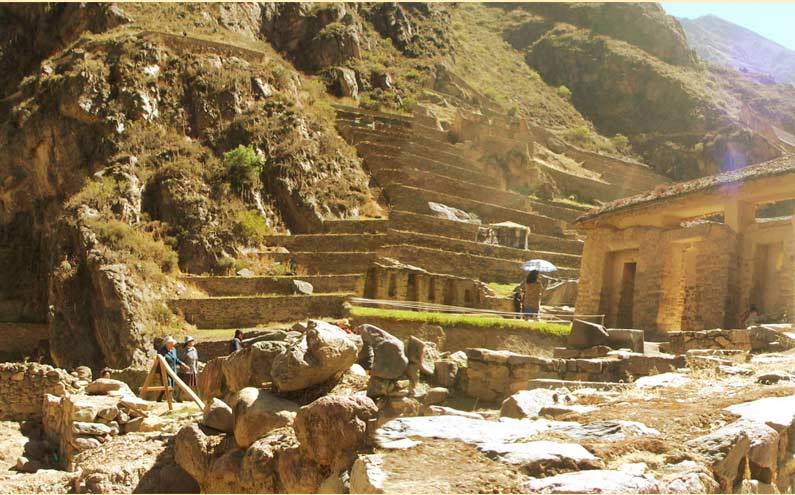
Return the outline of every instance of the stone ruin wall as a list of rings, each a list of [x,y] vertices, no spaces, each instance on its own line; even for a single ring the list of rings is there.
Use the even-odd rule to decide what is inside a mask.
[[[609,229],[596,229],[590,232],[583,252],[577,302],[578,312],[584,314],[607,314],[606,326],[616,326],[618,314],[616,310],[618,303],[615,299],[620,296],[621,266],[626,262],[636,263],[631,324],[632,328],[641,328],[649,332],[679,330],[698,330],[736,326],[737,315],[731,297],[738,281],[735,275],[737,236],[726,225],[711,223],[668,231],[649,227],[636,227],[623,230]],[[690,297],[682,297],[690,291]],[[687,256],[693,258],[688,264]]]
[[[60,397],[77,390],[75,383],[78,379],[63,370],[36,363],[0,363],[0,420],[18,421],[29,420],[38,420],[42,418],[42,400],[46,393]]]
[[[420,270],[414,270],[396,267],[376,266],[368,271],[367,281],[365,288],[365,297],[373,299],[382,299],[423,302],[456,306],[507,311],[513,311],[512,302],[510,299],[487,295],[485,285],[476,280],[448,275],[428,273]]]

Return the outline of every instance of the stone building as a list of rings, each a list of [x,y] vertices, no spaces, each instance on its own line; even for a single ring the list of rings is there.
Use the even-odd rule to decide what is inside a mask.
[[[739,327],[744,314],[753,304],[767,321],[791,322],[795,303],[793,259],[795,255],[795,225],[791,208],[795,195],[795,156],[786,156],[759,165],[658,188],[650,192],[615,201],[590,211],[576,220],[576,225],[587,237],[583,253],[576,312],[584,314],[605,314],[607,326],[644,329],[649,332]]]

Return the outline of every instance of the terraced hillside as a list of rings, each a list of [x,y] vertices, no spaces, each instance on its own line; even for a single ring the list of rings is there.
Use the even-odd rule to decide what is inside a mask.
[[[521,263],[532,258],[548,259],[560,268],[555,277],[577,280],[583,243],[569,230],[569,223],[587,207],[558,199],[532,197],[507,187],[516,171],[479,159],[488,154],[488,143],[481,134],[506,137],[499,124],[500,115],[491,110],[493,120],[478,123],[478,134],[465,141],[452,123],[436,116],[434,105],[421,103],[413,116],[386,113],[337,104],[336,130],[355,148],[371,178],[370,190],[387,212],[388,219],[328,221],[316,232],[291,235],[272,235],[263,239],[269,250],[248,255],[256,260],[288,266],[294,275],[278,277],[224,276],[185,277],[187,281],[208,293],[206,297],[175,300],[171,306],[200,328],[229,329],[297,319],[297,314],[315,317],[339,317],[345,313],[343,306],[348,296],[411,301],[496,310],[513,311],[510,298],[494,294],[487,284],[516,284],[522,278]],[[668,181],[643,165],[568,146],[560,156],[569,161],[569,169],[557,176],[548,172],[555,166],[544,166],[543,179],[565,190],[577,176],[580,196],[603,199],[638,192]],[[537,129],[526,129],[510,137],[512,143],[543,148],[550,136]],[[505,223],[527,237],[521,246],[503,240],[493,231]],[[435,203],[458,209],[468,220],[445,218],[430,208]],[[315,287],[312,294],[299,294],[292,281],[307,281]],[[531,157],[527,174],[547,163],[536,157]],[[555,302],[571,304],[575,301],[564,297]]]

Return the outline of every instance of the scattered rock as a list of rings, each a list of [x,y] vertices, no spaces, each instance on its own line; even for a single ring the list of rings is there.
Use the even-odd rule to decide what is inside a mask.
[[[211,457],[209,439],[195,423],[182,428],[177,434],[175,440],[175,459],[178,465],[183,469],[199,483],[201,484],[209,470]]]
[[[80,380],[84,380],[88,382],[91,382],[93,378],[92,372],[90,368],[86,366],[78,366],[75,370],[75,374]]]
[[[98,423],[94,423],[78,422],[76,421],[72,423],[72,433],[79,435],[85,435],[102,436],[111,434],[111,427]]]
[[[534,389],[520,391],[505,399],[502,403],[500,411],[500,416],[520,419],[523,418],[537,418],[542,407],[556,405],[556,391],[549,389]]]
[[[781,381],[790,381],[792,376],[787,373],[781,372],[772,372],[757,376],[757,383],[768,385],[772,385],[777,383]]]
[[[394,380],[389,380],[381,378],[375,376],[371,376],[368,381],[367,396],[375,398],[389,395],[394,390]]]
[[[357,326],[355,332],[372,347],[374,356],[371,372],[371,376],[393,380],[401,377],[405,372],[408,364],[408,360],[404,353],[404,349],[403,342],[382,329],[368,324]]]
[[[27,473],[34,473],[43,468],[43,467],[40,461],[28,459],[28,458],[24,456],[20,456],[17,460],[15,465],[15,469],[20,472]]]
[[[158,416],[149,416],[145,417],[138,417],[131,420],[122,426],[125,433],[138,432],[151,432],[160,431],[163,429],[164,423]]]
[[[267,391],[251,387],[247,387],[237,393],[234,409],[234,435],[237,445],[241,448],[247,448],[259,438],[265,435],[272,430],[292,424],[297,407],[294,403],[278,397]]]
[[[90,395],[126,396],[127,395],[134,396],[128,385],[126,383],[116,380],[105,378],[100,378],[88,384],[85,389],[85,392]]]
[[[293,288],[293,294],[302,294],[309,295],[313,294],[313,287],[311,283],[305,281],[297,280],[292,280]]]
[[[615,470],[585,470],[576,472],[566,473],[539,479],[531,479],[524,488],[529,492],[534,493],[660,493],[659,483],[651,475],[637,475]]]
[[[423,403],[426,405],[433,405],[442,403],[446,400],[449,395],[449,389],[442,387],[435,387],[427,390]]]
[[[294,429],[300,444],[300,451],[306,458],[311,459],[319,465],[331,468],[335,472],[349,467],[356,453],[365,444],[366,438],[367,421],[376,417],[378,411],[371,398],[360,396],[341,396],[327,395],[300,409],[295,419]]]
[[[247,268],[242,268],[236,272],[236,275],[242,277],[254,277],[256,274],[251,270]]]
[[[749,452],[750,444],[748,435],[744,430],[746,423],[738,420],[711,433],[694,439],[687,442],[687,446],[705,459],[716,480],[720,483],[720,490],[726,493],[733,491],[734,485],[737,480],[740,465]]]
[[[413,335],[409,337],[406,355],[410,363],[414,363],[418,365],[420,372],[426,375],[433,375],[435,368],[435,360],[438,359],[438,353],[432,343],[421,341]]]
[[[218,431],[226,433],[233,433],[235,424],[233,412],[231,408],[220,399],[214,398],[206,404],[203,413],[203,424]]]
[[[382,470],[383,460],[382,456],[374,453],[369,455],[361,455],[355,461],[351,470],[350,481],[350,493],[373,494],[384,493],[384,489],[383,485],[386,480],[386,473]]]
[[[604,467],[601,461],[583,447],[577,444],[546,441],[534,441],[523,443],[486,443],[479,446],[482,451],[491,457],[506,463],[522,465],[523,469],[532,476],[543,476],[552,473],[558,473],[565,470],[597,469]]]

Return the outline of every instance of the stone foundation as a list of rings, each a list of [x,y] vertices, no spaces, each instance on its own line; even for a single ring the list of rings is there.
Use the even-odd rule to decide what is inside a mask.
[[[595,382],[610,382],[627,381],[640,376],[646,376],[671,371],[684,366],[685,362],[684,357],[665,354],[650,355],[628,352],[612,352],[607,357],[588,359],[566,359],[544,358],[518,354],[507,351],[494,351],[486,349],[467,349],[468,365],[460,371],[459,386],[462,392],[471,397],[489,402],[503,400],[516,391],[527,389],[531,379],[554,379]]]
[[[42,419],[42,397],[47,394],[60,397],[77,390],[75,383],[78,379],[63,370],[36,363],[0,363],[0,419],[13,421],[34,420]]]
[[[751,335],[749,331],[745,329],[728,330],[714,329],[715,330],[671,332],[667,335],[669,341],[660,347],[667,352],[671,352],[677,354],[685,354],[688,350],[695,349],[733,349],[747,351],[752,351]]]

